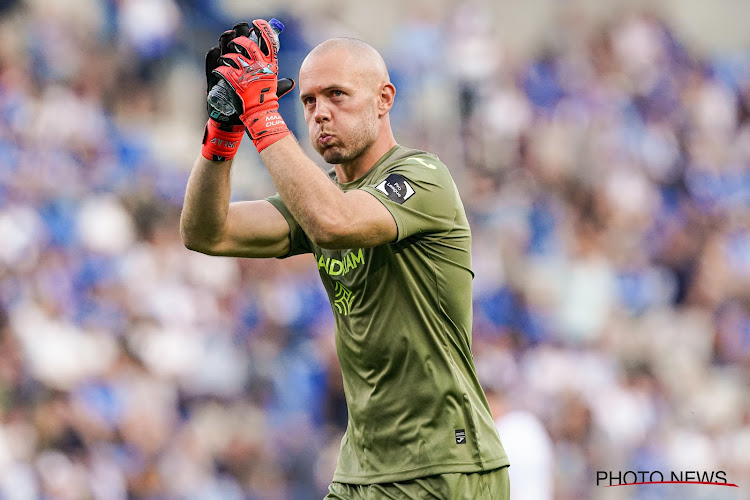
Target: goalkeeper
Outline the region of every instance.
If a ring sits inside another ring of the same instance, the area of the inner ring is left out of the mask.
[[[394,139],[388,116],[396,95],[383,59],[372,46],[356,39],[338,38],[321,43],[304,59],[299,72],[300,96],[312,146],[333,167],[326,176],[304,153],[278,113],[278,97],[291,90],[291,80],[277,80],[278,64],[272,29],[264,20],[255,20],[252,27],[259,35],[258,45],[247,37],[247,24],[235,26],[207,56],[209,87],[222,78],[230,84],[243,106],[236,116],[227,118],[214,113],[206,125],[201,153],[194,164],[187,187],[181,221],[182,240],[189,249],[213,255],[262,258],[312,253],[332,306],[336,327],[336,347],[342,370],[349,417],[328,499],[423,498],[487,500],[508,499],[507,460],[474,367],[471,349],[472,294],[471,233],[459,194],[446,166],[434,155],[400,146]],[[264,200],[230,202],[230,172],[234,155],[246,129],[279,193]]]

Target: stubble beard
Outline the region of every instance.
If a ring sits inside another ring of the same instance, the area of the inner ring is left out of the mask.
[[[328,147],[318,148],[318,152],[328,164],[340,164],[351,163],[364,153],[373,144],[377,138],[378,128],[377,116],[373,114],[363,119],[361,126],[357,128],[349,139],[341,143]]]

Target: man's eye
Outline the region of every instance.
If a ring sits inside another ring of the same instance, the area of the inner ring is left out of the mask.
[[[312,104],[314,101],[315,100],[311,97],[308,97],[303,100],[303,103],[306,105]]]
[[[333,96],[338,97],[343,96],[343,92],[339,90],[334,90],[332,93]]]

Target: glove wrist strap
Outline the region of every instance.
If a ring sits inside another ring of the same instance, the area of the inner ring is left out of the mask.
[[[240,125],[221,125],[210,118],[205,125],[201,154],[205,158],[212,161],[228,161],[234,157],[238,149],[242,139],[244,131],[244,126]]]
[[[291,133],[278,111],[278,105],[263,109],[262,107],[252,108],[240,117],[247,128],[249,134],[259,154],[264,149]]]

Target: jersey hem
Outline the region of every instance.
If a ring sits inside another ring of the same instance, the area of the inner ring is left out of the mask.
[[[504,456],[482,462],[482,464],[461,462],[457,463],[433,465],[396,473],[370,474],[365,476],[353,475],[335,472],[333,478],[334,482],[349,484],[357,484],[361,485],[407,481],[423,477],[448,473],[472,473],[493,470],[510,465],[509,460]]]

